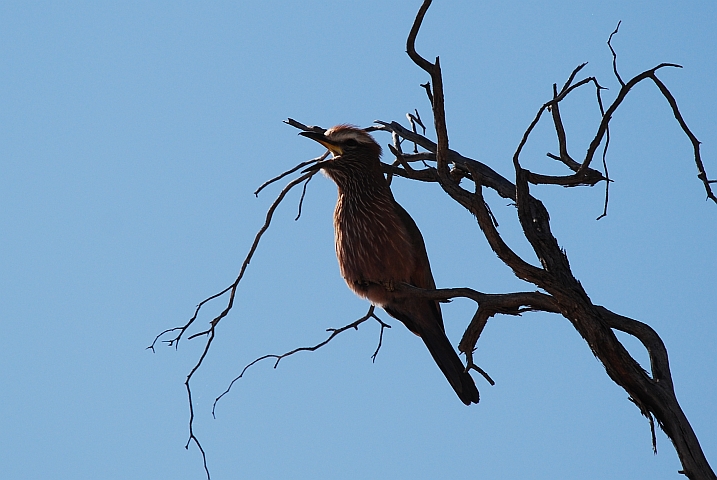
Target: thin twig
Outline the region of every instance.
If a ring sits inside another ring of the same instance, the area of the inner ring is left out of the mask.
[[[700,149],[700,142],[688,127],[679,110],[676,100],[669,90],[655,74],[656,69],[651,71],[650,77],[660,90],[672,109],[674,115],[683,131],[688,137],[693,146],[694,157],[698,172],[698,177],[703,183],[706,191],[707,197],[717,203],[717,198],[711,188],[711,183],[717,183],[717,180],[709,180],[707,176],[705,168],[701,158]]]
[[[308,184],[311,180],[313,177],[313,175],[307,178],[303,185],[302,192],[298,206],[298,211],[297,215],[294,220],[298,221],[301,216],[302,211],[302,207],[306,192]]]
[[[380,326],[379,339],[376,350],[374,352],[371,357],[373,363],[374,363],[381,348],[384,330],[391,327],[390,325],[384,322],[374,315],[374,318],[379,322]]]
[[[488,373],[483,370],[482,368],[475,364],[471,362],[467,369],[468,370],[472,369],[476,371],[484,377],[488,382],[491,386],[495,386],[495,381],[490,377]]]
[[[414,133],[418,133],[416,127],[416,123],[422,127],[423,135],[425,135],[426,129],[425,125],[422,122],[419,114],[417,109],[414,109],[415,115],[407,112],[406,116],[409,122]],[[418,146],[414,141],[414,153],[418,153]]]
[[[258,195],[264,188],[281,179],[295,172],[300,169],[309,165],[317,163],[325,159],[328,156],[329,152],[328,149],[322,156],[303,162],[273,178],[263,183],[254,193],[258,198]]]
[[[195,416],[190,381],[194,374],[201,365],[209,350],[211,344],[214,338],[214,330],[213,327],[211,333],[206,343],[202,354],[199,360],[192,369],[186,378],[185,385],[187,393],[190,413],[189,424],[189,437],[185,446],[186,450],[193,441],[202,455],[203,464],[207,480],[211,479],[208,467],[206,454],[199,440],[194,432],[194,420]]]
[[[595,219],[598,220],[607,216],[608,205],[609,199],[609,188],[611,181],[609,177],[608,169],[606,160],[606,156],[610,141],[610,132],[608,127],[606,130],[606,139],[602,154],[602,160],[606,182],[605,188],[604,207],[602,214]]]
[[[566,91],[570,86],[574,80],[578,72],[579,73],[588,63],[589,62],[584,62],[576,67],[571,73],[570,75],[563,86],[561,90],[561,93]]]
[[[420,86],[424,88],[426,92],[428,98],[432,108],[433,106],[433,95],[431,90],[431,86],[430,82],[426,82],[425,84],[420,84]]]
[[[316,126],[308,126],[291,118],[289,118],[283,122],[286,124],[292,126],[299,129],[303,131],[310,131],[318,133],[325,133],[326,129]]]
[[[281,360],[302,351],[315,351],[327,344],[337,336],[345,331],[352,329],[358,330],[360,325],[371,318],[373,318],[379,323],[381,327],[378,347],[371,357],[374,361],[381,346],[383,333],[384,328],[392,328],[380,319],[374,312],[375,306],[371,305],[366,314],[357,320],[349,324],[339,328],[330,328],[325,331],[331,332],[328,338],[317,344],[307,347],[299,347],[282,354],[270,354],[264,355],[254,360],[245,366],[237,377],[232,380],[224,392],[219,395],[214,401],[212,409],[212,414],[216,419],[215,412],[216,406],[219,400],[229,393],[236,382],[243,377],[247,370],[254,365],[264,360],[271,358],[275,360],[273,368],[277,368]]]
[[[626,86],[619,74],[616,63],[617,55],[611,44],[612,39],[614,35],[618,33],[619,28],[621,24],[621,21],[619,21],[614,31],[610,35],[607,42],[608,45],[612,54],[613,59],[612,64],[614,73],[621,86]]]
[[[207,337],[202,354],[191,370],[186,379],[185,384],[187,392],[190,412],[189,425],[189,437],[185,449],[193,442],[201,452],[207,479],[211,480],[206,459],[206,454],[199,440],[194,432],[194,409],[192,401],[191,379],[201,366],[208,353],[214,338],[217,325],[233,308],[237,288],[254,254],[263,235],[268,229],[276,209],[291,189],[295,186],[310,179],[316,172],[306,173],[290,182],[284,187],[270,207],[267,212],[264,224],[257,233],[250,249],[243,262],[239,273],[234,282],[223,290],[203,300],[196,308],[194,314],[184,326],[168,329],[158,335],[149,347],[153,352],[156,342],[164,335],[169,332],[180,331],[172,340],[165,341],[168,345],[177,347],[182,336],[197,318],[201,308],[207,303],[230,292],[230,297],[224,310],[210,321],[210,327],[206,330],[193,334],[187,338],[191,339],[206,335]]]
[[[604,136],[609,123],[618,107],[622,104],[627,95],[635,85],[646,79],[655,77],[655,72],[660,69],[668,67],[683,68],[679,65],[670,63],[662,63],[650,69],[642,72],[634,77],[621,88],[612,104],[605,110],[595,135],[588,148],[587,152],[580,168],[579,173],[588,168]]]

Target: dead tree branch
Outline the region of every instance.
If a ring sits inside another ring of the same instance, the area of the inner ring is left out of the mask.
[[[599,93],[601,88],[596,79],[589,77],[571,85],[575,76],[582,66],[575,69],[561,91],[541,107],[533,121],[526,130],[513,157],[515,172],[515,198],[520,224],[540,263],[540,268],[528,264],[505,244],[491,221],[482,193],[485,183],[480,172],[466,165],[475,184],[475,194],[463,189],[445,174],[447,157],[449,152],[441,74],[438,59],[432,64],[415,52],[415,40],[431,0],[424,0],[408,37],[407,48],[410,59],[431,76],[434,120],[438,142],[435,148],[438,174],[437,181],[445,192],[475,215],[493,251],[520,278],[544,290],[551,298],[551,303],[575,327],[604,366],[609,377],[624,389],[643,414],[649,418],[654,417],[673,443],[683,466],[682,473],[691,479],[716,479],[695,435],[676,398],[669,372],[666,350],[656,333],[644,324],[615,314],[593,304],[580,283],[573,275],[566,255],[551,232],[549,216],[543,204],[530,193],[530,184],[547,183],[566,185],[594,184],[586,180],[594,153],[607,134],[610,120],[633,87],[649,77],[656,84],[671,106],[680,126],[693,143],[699,174],[708,192],[708,198],[714,198],[699,155],[699,143],[684,122],[673,97],[655,74],[660,69],[679,65],[664,63],[637,75],[624,84],[616,69],[615,53],[612,47],[614,70],[622,86],[615,99],[604,112],[596,133],[581,164],[572,176],[560,177],[533,174],[521,166],[519,156],[531,132],[545,110],[551,109],[561,149],[560,160],[569,167],[575,167],[570,161],[561,129],[562,123],[555,107],[573,90],[584,84],[593,83]],[[639,339],[649,351],[653,373],[652,377],[633,359],[614,334],[613,328],[625,331]],[[483,318],[474,318],[477,330],[482,330]],[[393,124],[381,123],[384,127],[396,131]],[[598,173],[594,182],[607,179]]]
[[[302,182],[308,182],[316,171],[304,174],[288,183],[281,191],[269,208],[266,215],[264,224],[257,233],[250,249],[244,260],[239,273],[233,283],[221,291],[205,299],[198,304],[193,315],[184,325],[165,330],[156,336],[154,340],[148,348],[154,352],[156,343],[165,335],[172,332],[178,332],[176,336],[163,342],[170,346],[177,348],[180,340],[185,333],[196,320],[202,307],[208,303],[229,293],[229,298],[226,306],[219,315],[215,316],[210,322],[210,328],[188,336],[189,340],[202,336],[207,337],[202,353],[197,361],[187,376],[185,382],[190,412],[189,419],[189,436],[185,448],[194,443],[200,451],[207,479],[211,479],[207,463],[206,454],[199,440],[194,433],[194,422],[195,414],[192,399],[191,380],[203,363],[208,353],[215,336],[217,326],[222,319],[227,316],[233,307],[237,289],[254,254],[264,233],[268,230],[275,212],[279,205],[291,189]],[[310,161],[293,168],[291,172],[298,170],[302,165],[314,163],[316,159]],[[275,181],[286,175],[282,174],[271,181]]]
[[[331,334],[323,341],[310,347],[299,347],[282,354],[269,354],[257,358],[245,366],[237,377],[232,380],[224,392],[219,395],[215,400],[212,407],[212,416],[216,418],[215,413],[216,407],[219,400],[229,393],[236,382],[243,377],[247,370],[254,365],[268,359],[275,359],[273,369],[277,368],[281,360],[303,351],[315,351],[331,342],[335,337],[348,330],[352,329],[357,330],[361,324],[372,318],[376,320],[380,326],[379,339],[377,347],[371,357],[374,362],[382,345],[383,333],[386,328],[391,328],[391,326],[380,319],[375,313],[375,308],[372,304],[365,315],[351,323],[339,328],[330,328],[325,330]]]
[[[407,39],[406,50],[412,61],[430,76],[430,81],[423,84],[431,104],[437,143],[425,137],[425,127],[417,111],[407,116],[411,129],[396,122],[377,121],[365,130],[391,132],[392,144],[388,146],[396,161],[381,165],[389,180],[395,175],[416,181],[438,183],[445,193],[473,214],[492,251],[519,278],[540,291],[488,294],[465,288],[423,290],[407,285],[396,285],[397,294],[441,300],[463,297],[476,301],[477,308],[460,341],[459,350],[467,355],[467,369],[477,370],[493,385],[491,377],[473,362],[473,353],[488,320],[497,315],[520,315],[527,312],[540,311],[558,314],[567,319],[580,334],[613,381],[624,389],[640,411],[650,422],[654,447],[654,419],[672,441],[683,467],[682,473],[692,480],[717,480],[676,397],[666,348],[658,334],[645,323],[625,317],[593,303],[572,271],[567,257],[552,232],[547,208],[531,192],[531,185],[594,186],[603,180],[606,184],[605,204],[601,218],[607,213],[609,179],[606,158],[610,141],[610,121],[636,84],[648,79],[654,83],[668,103],[680,127],[693,145],[694,161],[708,198],[717,203],[712,184],[717,182],[708,178],[701,158],[699,141],[688,127],[671,92],[656,75],[661,68],[681,66],[664,62],[623,82],[617,68],[617,55],[611,43],[619,28],[619,23],[608,39],[614,74],[621,87],[606,109],[601,95],[604,89],[592,75],[576,80],[586,64],[577,66],[560,89],[553,83],[552,97],[541,106],[519,141],[513,157],[514,180],[510,180],[483,163],[464,156],[449,148],[442,75],[439,57],[432,63],[416,52],[415,42],[431,0],[424,0],[416,16]],[[185,383],[189,405],[189,436],[185,448],[194,443],[201,453],[207,478],[209,474],[205,452],[194,432],[194,411],[190,382],[203,363],[215,338],[217,326],[233,307],[238,286],[264,234],[270,226],[274,212],[292,188],[303,183],[297,219],[300,215],[307,184],[317,170],[302,172],[285,186],[268,209],[264,223],[257,233],[233,283],[198,304],[192,317],[184,324],[161,332],[148,348],[154,351],[159,340],[174,348],[197,319],[204,305],[228,294],[226,307],[210,321],[208,329],[189,335],[188,339],[207,337],[201,355],[187,376]],[[560,105],[570,94],[583,86],[594,87],[601,118],[584,158],[577,161],[570,155]],[[549,157],[562,163],[568,170],[567,175],[548,175],[529,171],[521,165],[521,154],[545,112],[549,112],[558,142],[558,154],[548,153]],[[516,207],[518,222],[536,257],[530,261],[523,258],[503,240],[483,192],[485,188],[494,190],[499,196],[512,200]],[[215,400],[212,409],[213,416],[217,403],[252,366],[266,359],[273,359],[275,369],[281,360],[302,351],[316,351],[345,331],[353,329],[372,318],[380,324],[378,345],[372,356],[374,361],[382,345],[384,329],[391,327],[376,316],[372,305],[364,316],[340,328],[330,330],[327,339],[312,346],[295,348],[283,354],[264,355],[247,364]],[[617,339],[615,329],[638,339],[647,350],[650,360],[650,373],[646,372]],[[326,158],[326,154],[303,163],[263,183],[255,193],[278,181]],[[285,123],[301,130],[323,133],[325,128],[307,125],[290,118]],[[590,167],[594,157],[602,144],[603,173]],[[403,153],[402,141],[414,143],[413,153]],[[465,178],[474,185],[469,189],[460,185]],[[423,168],[414,168],[414,162],[423,162]],[[416,124],[424,129],[419,135]]]

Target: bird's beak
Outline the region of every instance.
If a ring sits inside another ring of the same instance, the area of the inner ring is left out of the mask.
[[[334,157],[340,156],[343,152],[343,151],[339,144],[328,139],[324,134],[315,132],[306,131],[304,132],[300,132],[299,135],[312,139],[320,143],[328,149],[332,153]]]

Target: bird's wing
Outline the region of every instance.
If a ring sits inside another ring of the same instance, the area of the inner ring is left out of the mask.
[[[421,233],[415,222],[405,209],[398,203],[394,202],[396,212],[407,231],[412,243],[414,256],[414,268],[410,280],[411,284],[417,287],[425,289],[435,289],[436,287],[432,274],[428,257],[424,241]],[[440,306],[438,301],[429,301],[434,318],[438,319],[441,329],[444,329]]]
[[[398,203],[394,202],[396,213],[405,227],[413,247],[415,268],[411,278],[411,283],[417,287],[428,289],[435,289],[435,282],[431,272],[430,265],[424,241],[421,233],[415,222],[405,209]]]

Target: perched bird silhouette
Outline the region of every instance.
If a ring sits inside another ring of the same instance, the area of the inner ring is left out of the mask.
[[[468,405],[479,402],[479,394],[474,382],[446,336],[439,303],[433,300],[394,293],[396,287],[403,283],[426,289],[436,289],[423,238],[413,219],[395,200],[381,169],[380,159],[381,148],[369,134],[358,128],[347,125],[338,125],[323,133],[301,132],[303,136],[316,140],[332,152],[333,157],[313,165],[309,170],[322,169],[338,186],[338,199],[334,213],[335,247],[341,274],[350,288],[358,295],[367,299],[401,322],[411,331],[421,337],[435,361],[463,403]]]

